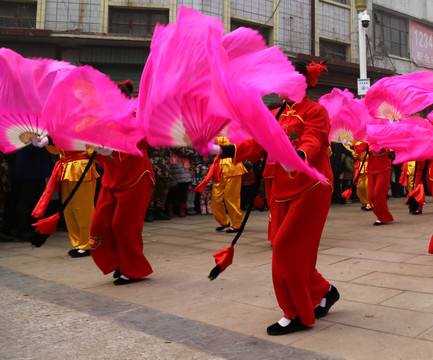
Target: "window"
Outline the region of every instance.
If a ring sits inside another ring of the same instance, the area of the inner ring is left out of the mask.
[[[374,23],[375,45],[376,50],[383,51],[385,53],[407,58],[409,57],[408,46],[408,20],[382,11],[374,10]]]
[[[168,17],[169,13],[168,10],[154,10],[128,9],[111,7],[109,13],[109,33],[126,34],[148,36],[152,36],[155,28],[156,24],[168,24]]]
[[[346,61],[347,55],[347,46],[346,44],[329,41],[321,39],[320,42],[320,57],[329,59],[333,59]]]
[[[17,28],[36,28],[36,17],[37,3],[2,2],[0,5],[0,27]]]
[[[231,23],[231,31],[233,31],[241,27],[252,28],[250,29],[258,30],[260,35],[262,36],[268,46],[270,42],[271,28],[272,27],[262,27],[261,25],[244,22],[237,20],[232,20]]]
[[[347,4],[347,0],[333,0],[333,1],[343,4]]]

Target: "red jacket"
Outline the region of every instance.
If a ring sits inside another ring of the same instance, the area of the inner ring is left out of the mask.
[[[280,116],[278,122],[291,140],[296,150],[300,150],[304,152],[308,161],[309,165],[315,168],[325,176],[332,187],[333,179],[331,166],[327,150],[329,146],[328,136],[330,128],[328,113],[324,107],[304,97],[303,101],[292,105],[286,105],[286,108]],[[276,201],[286,201],[308,190],[317,185],[322,186],[318,181],[311,178],[306,174],[298,172],[293,172],[289,173],[277,162],[275,166],[274,180],[272,192],[273,196]],[[237,146],[235,157],[236,162],[248,159],[253,162],[258,161],[263,155],[263,149],[255,140],[250,139],[245,141]],[[272,112],[275,114],[279,111],[277,109]]]
[[[103,186],[110,189],[122,189],[131,187],[137,183],[143,176],[150,176],[154,184],[155,180],[153,169],[147,154],[147,142],[142,141],[138,144],[138,148],[143,151],[143,157],[137,156],[115,151],[109,156],[99,156],[97,160],[102,162],[104,167],[104,174],[101,181]]]
[[[369,174],[378,174],[385,171],[389,170],[391,167],[391,161],[389,157],[389,150],[383,149],[381,149],[380,152],[370,151],[369,154],[369,160],[367,172]]]

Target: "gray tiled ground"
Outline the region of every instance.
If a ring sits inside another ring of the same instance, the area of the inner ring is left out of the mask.
[[[1,287],[0,305],[3,310],[0,316],[1,325],[0,352],[0,359],[56,359],[60,358],[91,359],[250,359],[330,359],[300,350],[290,348],[188,319],[145,308],[125,302],[110,299],[87,292],[12,271],[0,269],[0,283]]]
[[[266,238],[267,212],[253,212],[244,233],[236,245],[234,263],[214,281],[208,281],[207,276],[214,265],[212,254],[230,244],[233,235],[216,232],[213,217],[200,215],[146,223],[143,230],[144,252],[153,266],[154,273],[144,280],[122,287],[113,286],[111,275],[103,276],[90,258],[71,259],[66,254],[70,244],[66,233],[60,232],[49,238],[46,245],[34,250],[26,243],[0,243],[0,359],[238,359],[280,359],[404,360],[408,359],[425,360],[433,358],[433,255],[426,253],[433,231],[433,205],[430,197],[421,216],[410,216],[402,198],[391,198],[389,204],[396,221],[392,224],[379,227],[372,226],[375,219],[373,213],[361,211],[359,203],[332,205],[319,249],[318,270],[340,290],[341,298],[325,319],[321,319],[309,330],[281,337],[267,337],[266,327],[280,318],[281,313],[274,296],[270,272],[271,248]]]

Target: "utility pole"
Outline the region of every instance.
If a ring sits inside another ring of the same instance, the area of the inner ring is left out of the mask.
[[[366,31],[369,26],[370,22],[370,18],[367,12],[367,0],[355,0],[355,7],[358,14],[358,21],[359,43],[359,56],[360,72],[360,76],[358,80],[358,95],[363,96],[366,92],[370,86],[370,80],[367,76],[367,62],[366,39]]]

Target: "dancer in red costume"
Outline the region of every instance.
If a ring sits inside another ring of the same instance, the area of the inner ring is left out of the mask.
[[[104,164],[104,174],[102,178],[102,184],[92,221],[89,243],[93,260],[103,273],[107,274],[114,271],[115,285],[124,285],[153,273],[151,265],[143,254],[142,230],[147,209],[151,195],[151,190],[155,180],[151,163],[147,155],[147,142],[143,140],[138,144],[138,148],[143,151],[143,157],[136,156],[118,152],[111,152],[103,153],[105,149],[97,151],[106,156],[100,156],[99,160]],[[123,88],[122,82],[119,86],[125,93],[129,93]]]
[[[377,218],[374,224],[376,226],[385,224],[394,221],[393,217],[388,208],[387,199],[390,183],[391,165],[391,161],[389,157],[389,150],[385,149],[381,149],[379,152],[371,151],[369,153],[369,159],[367,171],[368,183],[368,189],[369,201],[373,211]]]
[[[268,335],[280,335],[302,330],[315,323],[315,319],[325,316],[331,307],[340,297],[336,288],[330,285],[315,268],[320,240],[331,202],[333,183],[333,176],[327,150],[329,145],[328,136],[330,128],[328,114],[324,107],[304,97],[303,102],[291,104],[283,103],[284,109],[277,120],[290,138],[299,156],[308,160],[309,164],[327,177],[329,186],[324,186],[306,175],[298,172],[287,172],[279,163],[275,164],[272,194],[272,220],[275,224],[276,231],[273,238],[272,274],[274,287],[278,303],[284,314],[281,320],[267,328]],[[235,163],[248,159],[253,162],[258,161],[264,154],[263,148],[251,138],[236,146],[221,147],[221,156],[235,156]],[[313,63],[309,65],[300,61],[295,64],[296,70],[305,75],[309,86],[314,86],[321,71],[327,69],[321,64]],[[275,109],[273,114],[278,115],[279,109]]]
[[[406,202],[409,208],[409,213],[413,215],[418,215],[422,214],[423,207],[425,203],[425,194],[424,183],[431,192],[431,180],[430,176],[431,168],[431,161],[427,160],[428,161],[421,161],[405,162],[402,167],[402,175],[400,178],[400,183],[404,186],[405,184],[408,191]],[[405,178],[403,171],[407,174]],[[406,183],[402,182],[406,179]],[[429,176],[426,176],[428,172]]]

